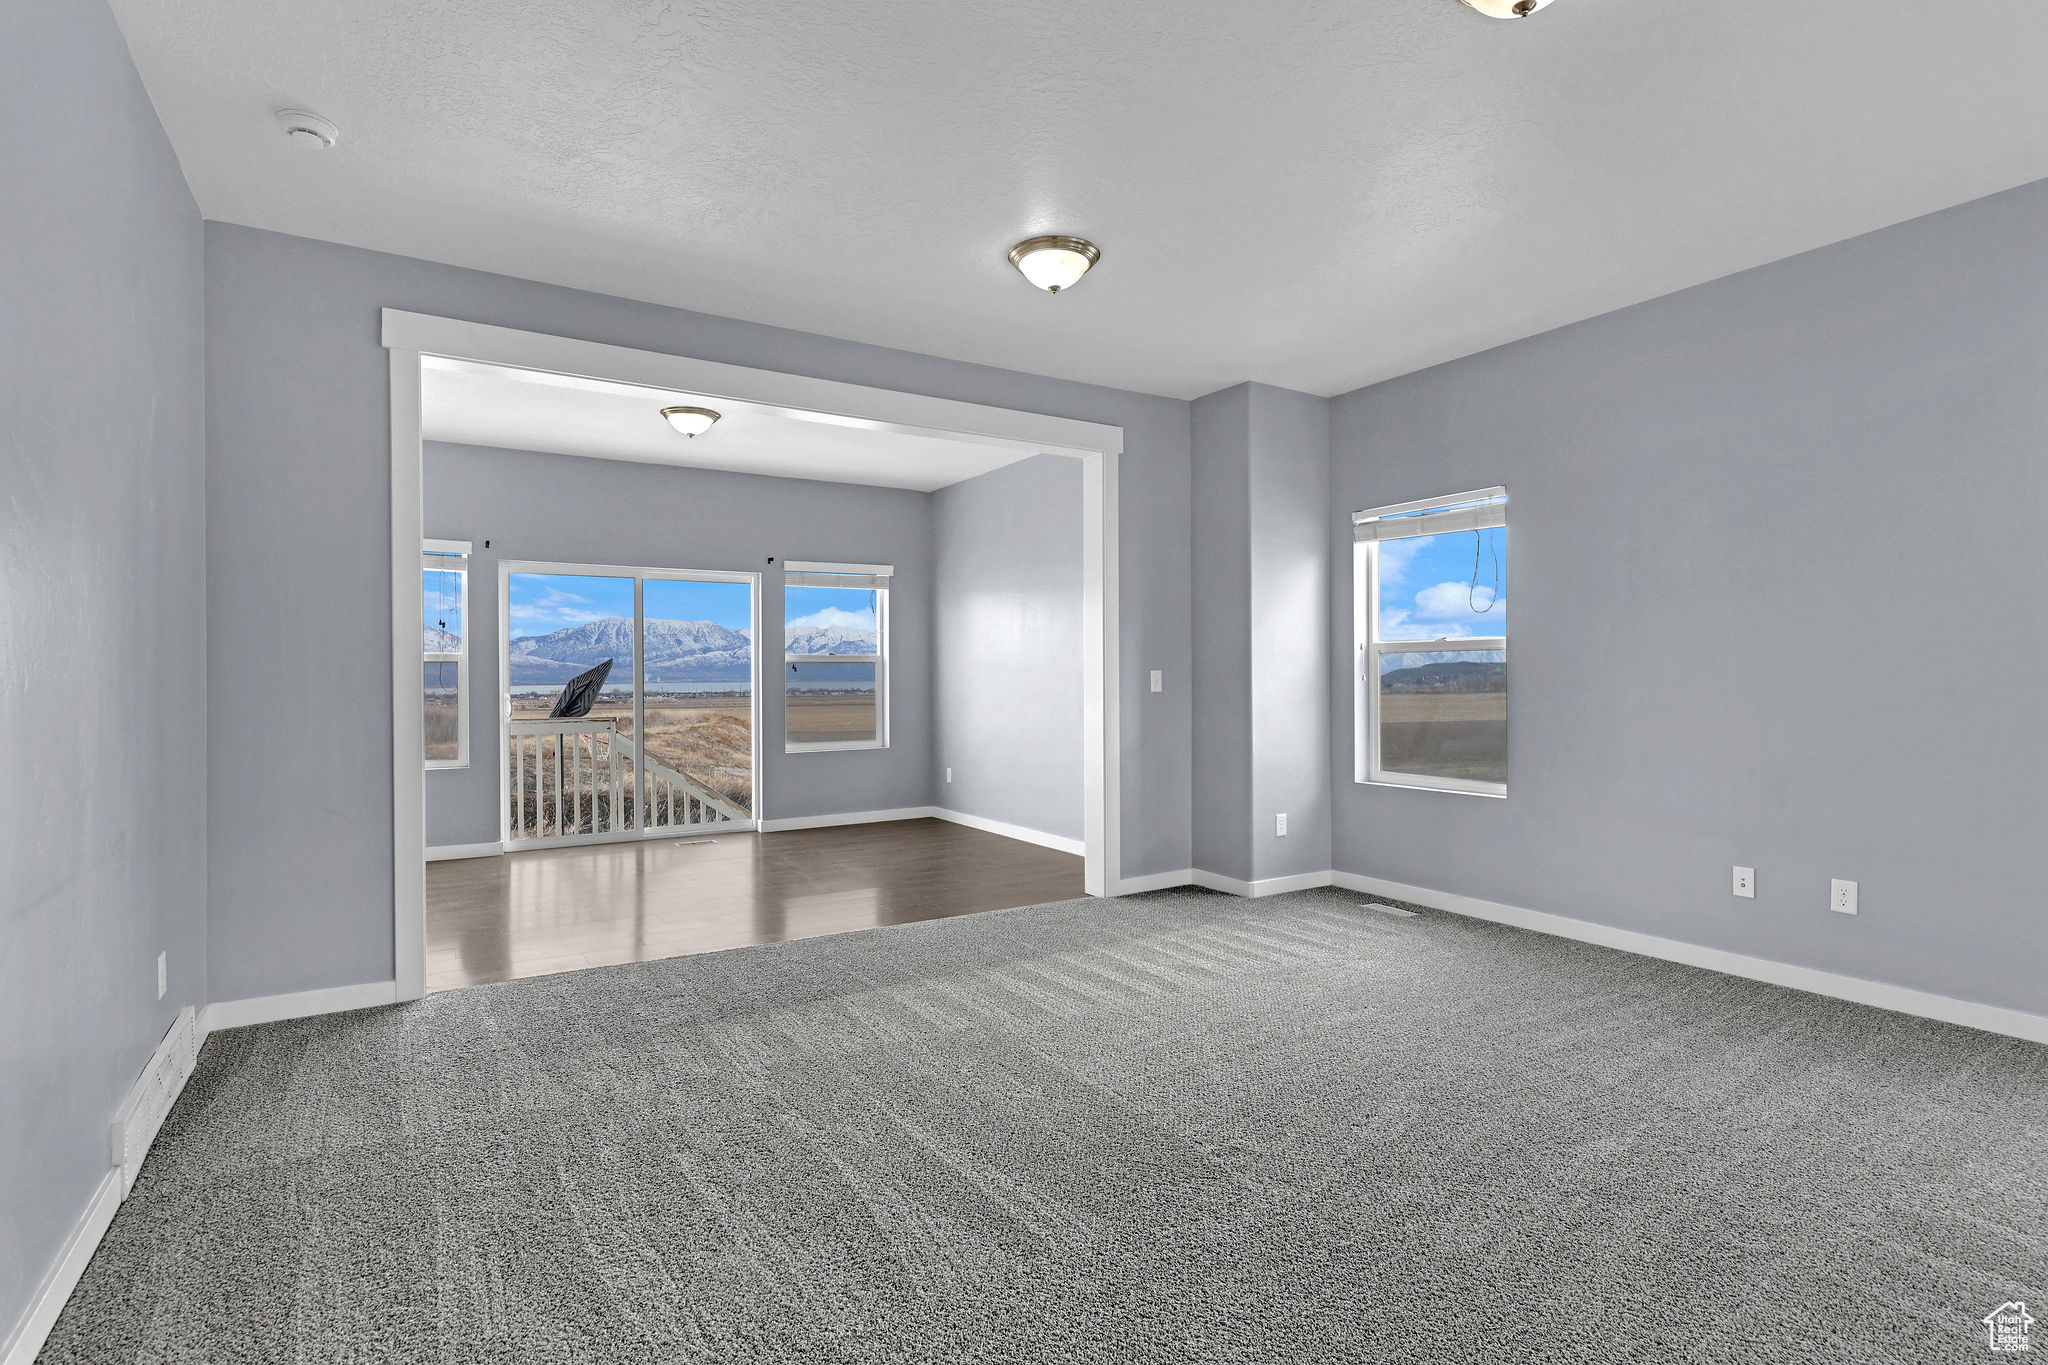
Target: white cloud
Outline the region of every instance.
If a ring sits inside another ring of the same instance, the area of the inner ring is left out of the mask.
[[[1424,620],[1470,622],[1482,619],[1501,620],[1505,618],[1505,599],[1495,602],[1493,588],[1482,583],[1475,588],[1469,581],[1440,583],[1423,589],[1415,595],[1417,615]]]
[[[566,624],[579,624],[592,619],[590,599],[551,587],[544,587],[508,608],[508,617],[514,625],[556,627]]]
[[[1390,587],[1401,583],[1411,563],[1425,546],[1427,538],[1408,537],[1379,542],[1377,557],[1377,570],[1380,583]]]
[[[1379,618],[1380,639],[1392,641],[1408,641],[1443,638],[1462,638],[1472,633],[1461,623],[1418,620],[1407,610],[1396,608],[1382,609]]]
[[[803,617],[792,619],[786,623],[789,628],[818,628],[841,627],[860,629],[874,629],[875,617],[873,611],[851,612],[835,607],[826,607]]]

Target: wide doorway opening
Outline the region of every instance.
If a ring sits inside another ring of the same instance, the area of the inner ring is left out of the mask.
[[[450,566],[431,602],[411,578],[394,590],[395,952],[401,999],[425,991],[1115,892],[1119,885],[1116,471],[1122,432],[1088,423],[389,312],[385,339],[392,352],[394,543],[410,547],[401,575],[424,563]]]

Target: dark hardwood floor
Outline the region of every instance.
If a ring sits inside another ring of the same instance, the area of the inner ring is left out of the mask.
[[[764,834],[710,835],[515,853],[497,857],[430,863],[427,867],[427,988],[435,990],[1074,898],[1083,894],[1083,858],[947,822],[927,819]]]

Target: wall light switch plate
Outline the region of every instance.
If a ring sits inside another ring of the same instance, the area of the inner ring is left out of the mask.
[[[1754,868],[1736,866],[1733,870],[1733,895],[1742,898],[1755,898],[1755,885]]]
[[[953,771],[951,767],[945,768],[945,780],[949,785],[953,780]]]
[[[1855,881],[1832,879],[1830,889],[1830,909],[1835,912],[1850,915],[1858,915],[1858,885]]]
[[[160,952],[157,958],[157,998],[162,999],[167,992],[167,952]]]
[[[1287,815],[1283,813],[1276,813],[1275,820],[1275,831],[1276,837],[1284,837],[1288,834],[1287,825]]]
[[[1163,692],[1163,670],[1150,670],[1150,692],[1159,693]]]

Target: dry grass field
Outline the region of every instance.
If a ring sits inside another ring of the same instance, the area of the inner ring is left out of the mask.
[[[456,697],[429,694],[425,701],[425,758],[430,761],[451,761],[459,757],[459,709]]]
[[[1506,692],[1388,692],[1380,698],[1381,765],[1386,771],[1497,782],[1506,782]]]
[[[876,700],[874,694],[841,694],[797,693],[787,697],[786,724],[788,742],[796,744],[872,740],[876,734]]]
[[[650,759],[682,775],[742,810],[753,811],[751,701],[745,694],[673,697],[657,693],[646,698],[644,747]],[[805,693],[788,697],[787,716],[789,739],[796,743],[841,742],[874,738],[876,713],[874,695]],[[553,796],[541,801],[541,793],[552,793],[553,740],[541,740],[538,772],[529,756],[524,809],[528,829]],[[620,736],[632,735],[631,699],[608,691],[591,710],[591,717],[616,721]],[[553,705],[554,694],[521,694],[513,698],[515,718],[542,718]],[[442,725],[452,757],[453,712]],[[599,794],[592,793],[597,806],[609,805]]]
[[[742,695],[728,699],[694,698],[685,703],[650,698],[646,706],[644,748],[652,760],[682,774],[744,810],[753,811],[751,701]]]
[[[751,701],[745,694],[671,698],[655,694],[645,701],[645,746],[649,759],[679,773],[747,813],[753,810]],[[524,807],[525,826],[532,835],[535,818],[552,803],[554,741],[539,740],[540,762],[535,772],[530,739]],[[619,736],[632,736],[631,698],[607,691],[589,713],[591,718],[616,721]],[[554,703],[554,694],[519,694],[512,698],[515,718],[544,718]],[[580,784],[600,811],[609,804],[601,790],[590,788],[587,776]],[[629,797],[626,819],[633,819]],[[610,817],[600,813],[600,824]]]

